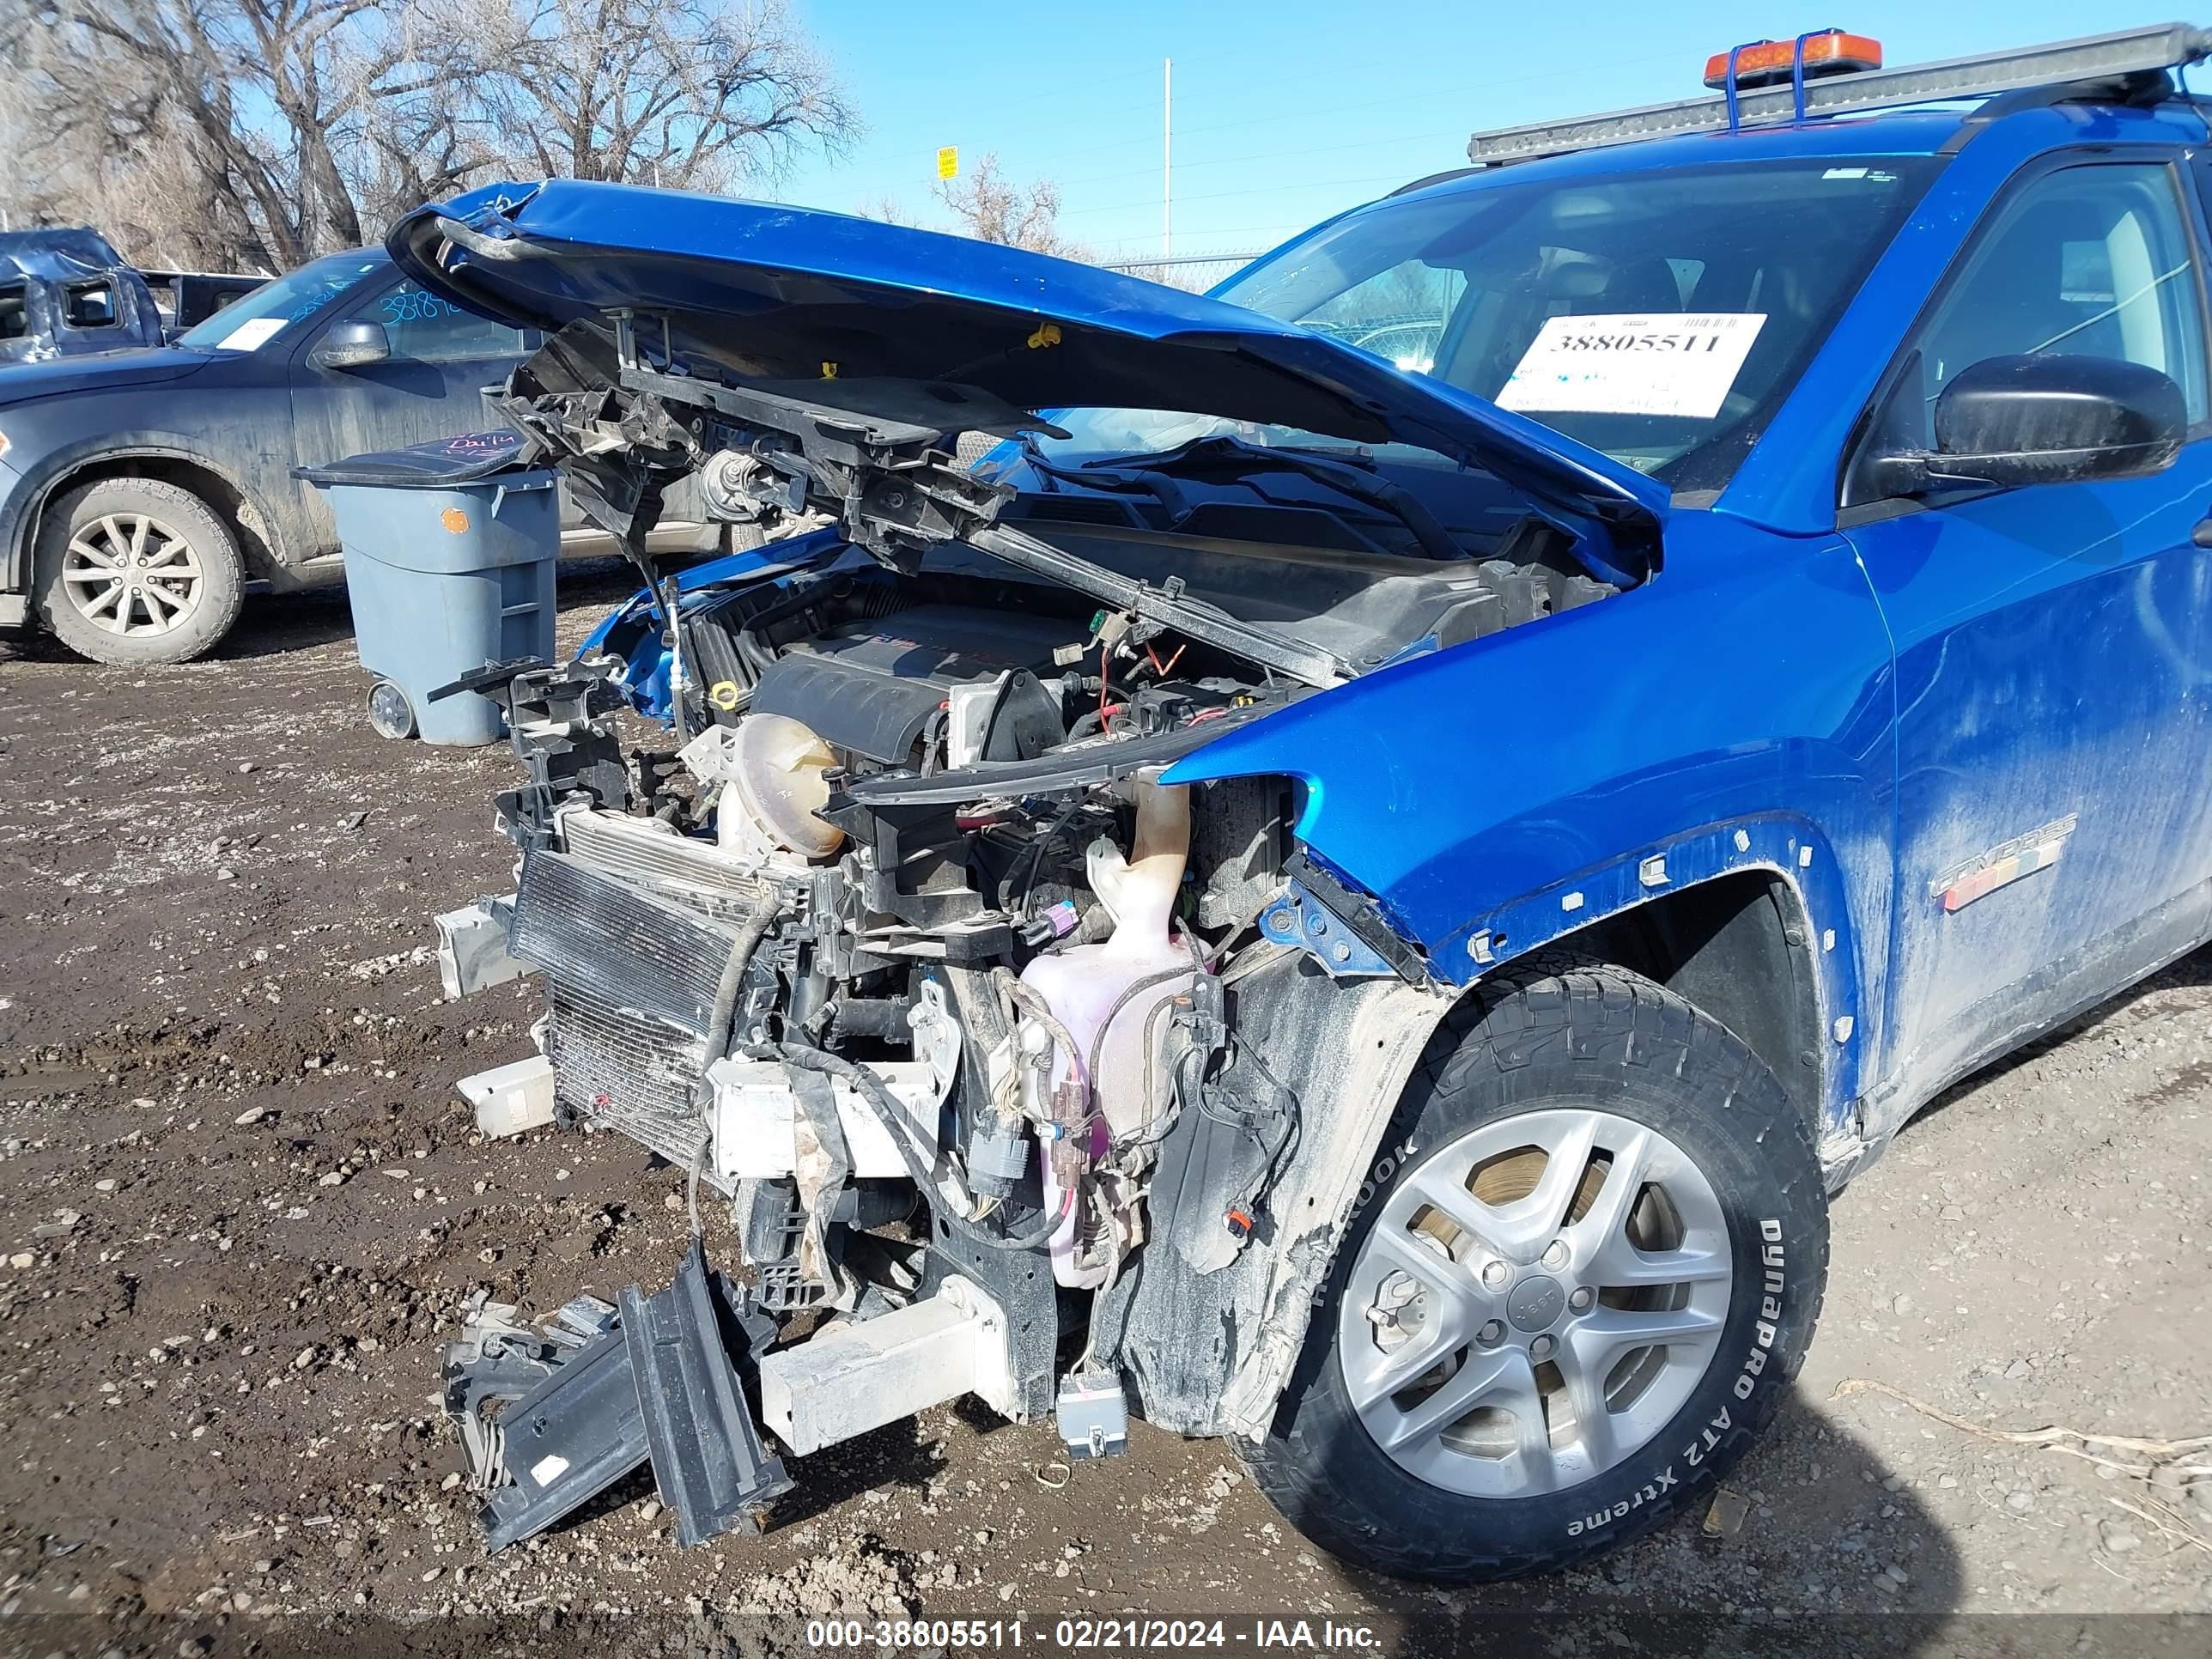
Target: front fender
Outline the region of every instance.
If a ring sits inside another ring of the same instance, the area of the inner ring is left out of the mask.
[[[11,447],[23,471],[0,500],[0,588],[16,592],[29,589],[34,535],[47,502],[72,475],[92,465],[141,457],[186,463],[224,481],[253,510],[264,531],[272,559],[282,564],[292,556],[282,528],[286,520],[277,507],[229,465],[207,454],[205,444],[185,434],[152,428],[104,426],[95,412],[75,411],[66,433],[40,432],[42,449],[16,436],[21,420],[9,421]]]
[[[1829,1058],[1828,1112],[1861,1092],[1861,1057],[1878,1052],[1868,980],[1886,959],[1893,875],[1893,707],[1890,645],[1871,591],[1849,545],[1836,537],[1791,539],[1703,512],[1674,514],[1663,574],[1630,592],[1381,671],[1226,735],[1168,771],[1170,784],[1244,775],[1289,775],[1305,787],[1298,835],[1311,852],[1373,896],[1390,926],[1423,948],[1437,978],[1463,985],[1490,966],[1665,891],[1736,868],[1771,867],[1791,879],[1826,949],[1814,952],[1829,1028],[1842,1034]]]

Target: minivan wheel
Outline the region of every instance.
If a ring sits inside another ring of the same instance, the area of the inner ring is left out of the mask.
[[[135,666],[182,662],[203,654],[224,637],[241,608],[246,577],[235,538],[201,498],[165,481],[131,477],[98,480],[61,496],[44,514],[36,560],[37,605],[42,623],[70,650],[98,662]]]
[[[1617,968],[1540,955],[1500,971],[1445,1023],[1402,1099],[1386,1144],[1411,1148],[1354,1216],[1271,1437],[1247,1459],[1261,1489],[1306,1535],[1351,1562],[1397,1576],[1467,1582],[1555,1570],[1643,1534],[1698,1503],[1771,1419],[1808,1345],[1824,1287],[1827,1247],[1826,1194],[1806,1124],[1771,1072],[1724,1027],[1645,978]]]

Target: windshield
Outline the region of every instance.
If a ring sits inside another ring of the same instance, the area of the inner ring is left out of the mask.
[[[180,345],[207,349],[253,350],[276,337],[291,323],[313,315],[336,297],[352,289],[362,277],[390,264],[381,253],[355,252],[325,257],[251,291],[179,337]]]
[[[1682,491],[1719,489],[1729,478],[1936,167],[1927,158],[1824,159],[1556,179],[1520,179],[1385,201],[1334,222],[1231,279],[1213,296],[1315,331],[1522,413]],[[1156,451],[1224,431],[1261,443],[1312,442],[1314,434],[1170,411],[1086,409],[1060,416],[1071,438],[1048,441],[1048,450],[1087,454]],[[1425,453],[1398,447],[1395,459],[1424,459]]]

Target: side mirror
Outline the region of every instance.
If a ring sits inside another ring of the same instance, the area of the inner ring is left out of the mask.
[[[2186,401],[2175,380],[2157,369],[2107,357],[2032,354],[1986,359],[1959,373],[1938,398],[1934,412],[1935,451],[1897,451],[1870,458],[1871,480],[1882,495],[1910,497],[1950,487],[2002,487],[2109,480],[2153,474],[2171,464],[2187,437]]]
[[[332,325],[310,355],[310,362],[317,368],[330,369],[350,369],[386,361],[392,356],[387,333],[379,322],[362,320],[344,320]]]

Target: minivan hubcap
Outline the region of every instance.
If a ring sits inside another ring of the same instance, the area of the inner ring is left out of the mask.
[[[121,636],[164,635],[187,621],[201,602],[204,577],[196,553],[188,541],[163,521],[148,514],[125,512],[102,515],[76,528],[65,551],[61,575],[65,593],[78,614],[104,631]]]
[[[1562,1490],[1613,1467],[1648,1443],[1682,1407],[1713,1358],[1730,1302],[1732,1270],[1725,1216],[1711,1182],[1681,1148],[1659,1130],[1601,1110],[1561,1107],[1520,1115],[1469,1132],[1408,1171],[1389,1194],[1354,1263],[1340,1309],[1338,1352],[1349,1399],[1376,1443],[1400,1467],[1433,1486],[1467,1495],[1512,1498]]]

